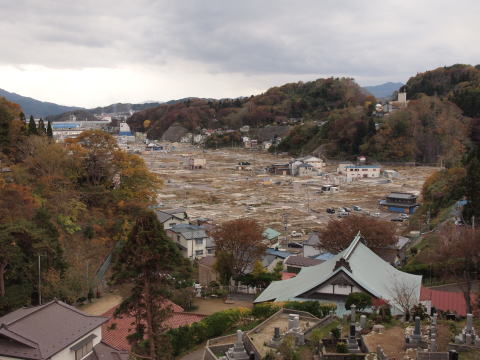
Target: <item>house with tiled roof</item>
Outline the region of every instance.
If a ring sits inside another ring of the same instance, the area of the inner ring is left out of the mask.
[[[130,350],[131,347],[126,337],[131,334],[133,330],[133,326],[132,324],[135,320],[133,317],[122,315],[118,318],[114,317],[114,313],[117,307],[113,307],[102,315],[109,320],[102,325],[102,335],[105,343],[110,346],[114,347],[121,350]],[[168,300],[167,300],[166,304],[171,308],[172,312],[171,316],[166,320],[164,325],[169,328],[176,328],[197,322],[203,319],[206,315],[194,314],[185,312],[183,308]]]
[[[375,298],[385,299],[392,305],[392,314],[402,314],[403,310],[400,304],[396,303],[395,288],[404,287],[411,289],[415,303],[419,303],[422,276],[405,273],[392,266],[367,247],[362,241],[362,235],[358,233],[348,247],[339,253],[318,265],[303,268],[296,277],[286,280],[273,282],[255,299],[255,303],[274,301],[283,301],[296,300],[301,301],[312,300],[337,304],[337,312],[345,310],[345,300],[350,293],[357,292],[364,292]]]
[[[205,228],[201,226],[189,224],[178,224],[168,229],[166,233],[177,245],[184,256],[190,259],[199,259],[209,255],[213,255],[215,246],[213,240],[208,235]]]
[[[156,208],[155,211],[158,220],[163,226],[165,230],[170,228],[178,224],[189,224],[189,219],[186,210],[182,208],[168,209],[160,209]]]
[[[57,360],[128,360],[128,353],[105,343],[102,338],[102,325],[107,322],[109,318],[89,315],[60,301],[55,300],[43,305],[31,307],[24,307],[0,317],[0,359]]]

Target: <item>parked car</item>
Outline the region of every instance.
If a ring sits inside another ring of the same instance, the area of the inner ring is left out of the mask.
[[[292,237],[301,237],[302,235],[302,233],[296,231],[292,231],[290,235]]]
[[[353,211],[351,209],[347,207],[343,207],[344,211],[347,212],[347,213]]]
[[[340,217],[345,217],[349,215],[349,213],[344,211],[343,212],[339,212],[337,216]]]
[[[400,214],[400,217],[404,219],[408,219],[409,217],[409,215],[404,213]]]
[[[394,222],[401,222],[405,221],[405,219],[401,217],[396,217],[398,218],[392,218],[391,221]]]
[[[354,205],[353,207],[352,205],[353,210],[358,211],[362,211],[362,208],[359,206]]]
[[[303,245],[297,242],[290,242],[289,244],[288,242],[288,247],[291,248],[303,248]]]
[[[335,209],[333,208],[328,208],[327,207],[326,212],[330,214],[334,214],[335,213]]]

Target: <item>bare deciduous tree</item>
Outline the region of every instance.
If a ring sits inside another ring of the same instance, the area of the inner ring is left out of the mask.
[[[414,305],[416,305],[418,301],[416,294],[417,286],[413,284],[407,283],[405,280],[395,279],[392,281],[392,285],[389,291],[392,298],[395,303],[401,308],[404,313],[407,320],[409,319],[410,311]]]
[[[471,295],[473,283],[477,278],[480,265],[480,231],[474,228],[468,227],[460,227],[451,225],[444,228],[441,233],[440,241],[440,245],[436,253],[432,260],[442,265],[441,268],[445,280],[451,280],[455,281],[458,287],[463,293],[468,313],[472,313],[472,302]]]

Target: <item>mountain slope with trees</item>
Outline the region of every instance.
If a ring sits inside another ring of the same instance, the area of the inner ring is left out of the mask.
[[[140,157],[120,151],[113,136],[100,131],[85,131],[78,137],[63,144],[53,142],[46,129],[33,132],[34,122],[27,129],[21,107],[0,97],[0,155],[1,167],[11,170],[0,173],[0,254],[0,315],[20,306],[38,303],[38,259],[41,259],[42,298],[46,300],[56,297],[70,304],[92,292],[95,285],[95,271],[119,241],[125,240],[137,217],[146,207],[154,202],[156,190],[160,183],[154,174],[150,173]]]
[[[130,127],[135,131],[147,132],[149,138],[160,138],[167,129],[174,124],[182,126],[193,132],[197,132],[204,128],[221,128],[238,129],[245,125],[257,128],[286,123],[290,119],[317,120],[327,115],[330,111],[364,104],[367,100],[374,101],[373,97],[369,96],[350,78],[328,78],[307,82],[292,83],[269,89],[263,94],[246,98],[214,100],[190,98],[183,102],[172,104],[163,104],[158,107],[136,113],[128,121]]]

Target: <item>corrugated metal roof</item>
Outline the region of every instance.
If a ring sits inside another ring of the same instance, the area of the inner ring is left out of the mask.
[[[274,229],[268,228],[266,229],[265,229],[263,233],[262,232],[263,237],[267,238],[269,240],[275,239],[276,237],[280,236],[280,233]]]
[[[445,311],[449,311],[457,314],[461,316],[466,316],[467,312],[466,303],[462,292],[454,292],[438,290],[427,288],[422,286],[421,290],[420,301],[430,300],[433,307],[434,307],[438,310]]]

